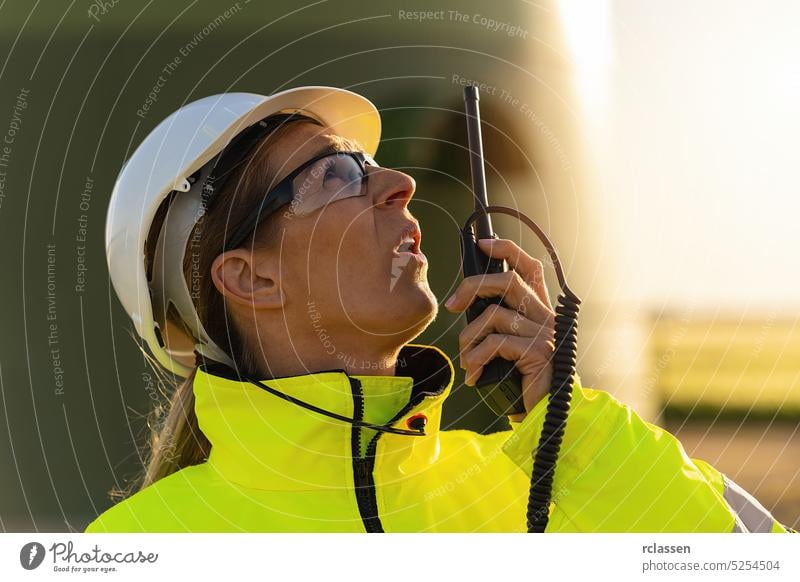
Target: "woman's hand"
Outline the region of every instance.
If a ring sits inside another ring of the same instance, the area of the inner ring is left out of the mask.
[[[465,311],[477,297],[502,297],[504,305],[490,305],[482,314],[467,325],[459,335],[459,364],[466,372],[465,384],[474,385],[480,376],[484,366],[497,356],[513,362],[522,375],[523,401],[526,413],[510,416],[511,420],[520,421],[548,392],[552,378],[552,364],[550,360],[555,348],[554,337],[555,316],[544,281],[542,262],[529,255],[509,239],[482,239],[477,242],[481,250],[492,258],[506,260],[510,268],[507,272],[466,277],[444,305],[451,312]]]

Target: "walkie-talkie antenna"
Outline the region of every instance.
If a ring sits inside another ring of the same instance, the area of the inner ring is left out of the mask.
[[[471,85],[464,88],[465,111],[467,116],[468,143],[470,151],[470,161],[471,173],[475,203],[475,210],[484,210],[488,206],[488,202],[480,121],[479,96],[478,87]],[[493,230],[489,214],[483,213],[477,219],[474,226],[476,239],[493,238]]]

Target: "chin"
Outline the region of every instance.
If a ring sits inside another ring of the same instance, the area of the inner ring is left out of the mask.
[[[426,282],[420,282],[413,285],[403,294],[402,301],[394,302],[391,312],[396,314],[396,323],[395,327],[400,334],[409,337],[404,341],[409,341],[423,332],[438,315],[438,300]],[[401,311],[396,308],[402,306]]]
[[[394,292],[383,300],[371,306],[368,312],[362,311],[360,317],[355,317],[355,311],[350,313],[354,315],[351,319],[360,329],[384,338],[392,337],[392,342],[401,345],[411,341],[425,330],[435,318],[438,312],[438,300],[425,282],[408,283],[401,289],[395,287]]]

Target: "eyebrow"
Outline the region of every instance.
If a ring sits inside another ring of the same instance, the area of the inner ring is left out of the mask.
[[[340,144],[336,143],[328,143],[328,144],[314,151],[308,158],[309,160],[315,157],[325,154],[330,153],[334,153],[342,151],[346,151],[347,148],[343,148]]]
[[[356,151],[363,152],[364,150],[358,142],[349,138],[340,136],[334,137],[327,137],[328,143],[324,146],[312,153],[310,157],[315,157],[327,153],[334,153],[342,151]]]
[[[324,154],[346,151],[357,151],[366,153],[365,151],[357,141],[341,136],[335,137],[328,137],[326,145],[316,150],[309,155],[308,160]],[[273,181],[271,187],[275,187],[275,181]],[[296,168],[290,171],[289,175],[296,170]]]

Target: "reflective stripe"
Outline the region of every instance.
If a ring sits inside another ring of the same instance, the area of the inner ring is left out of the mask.
[[[732,531],[736,533],[770,533],[774,519],[770,512],[750,494],[723,474],[724,486],[724,499],[734,513],[736,522]]]

